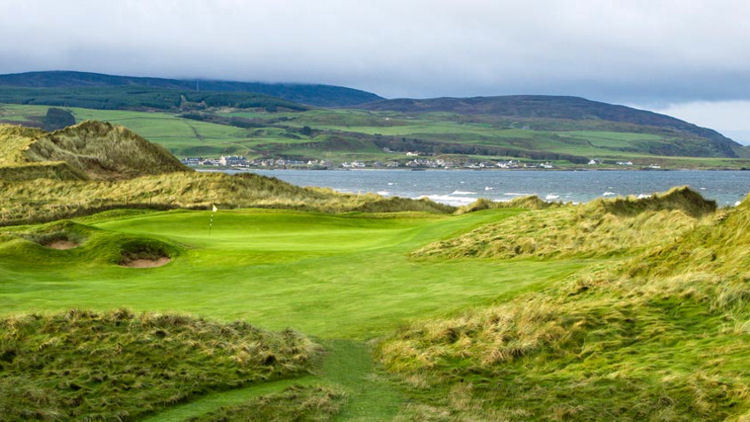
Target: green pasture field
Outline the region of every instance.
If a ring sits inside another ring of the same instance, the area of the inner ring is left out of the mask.
[[[244,128],[183,118],[171,113],[138,111],[102,110],[69,108],[78,121],[89,119],[102,120],[126,126],[149,140],[163,145],[176,155],[214,157],[231,154],[244,155],[250,157],[291,157],[340,161],[360,160],[383,161],[406,158],[403,151],[387,153],[373,143],[373,137],[377,135],[455,144],[485,146],[574,155],[605,160],[633,160],[639,165],[657,164],[675,168],[734,168],[750,166],[750,161],[741,159],[664,156],[647,152],[648,146],[678,144],[683,142],[672,134],[629,132],[625,126],[606,130],[606,123],[582,121],[575,124],[569,122],[555,123],[551,121],[531,122],[515,122],[510,120],[464,121],[460,116],[448,113],[434,113],[411,115],[392,112],[374,112],[358,110],[331,110],[317,109],[301,112],[270,112],[258,110],[217,109],[212,112],[219,116],[251,119],[258,127]],[[46,113],[47,106],[2,104],[0,108],[0,122],[35,123]],[[333,136],[351,140],[349,145],[338,146],[326,142]],[[299,130],[306,126],[316,130],[312,135],[302,135]],[[485,159],[506,159],[502,157],[473,155]],[[568,161],[558,163],[562,167],[571,166]]]

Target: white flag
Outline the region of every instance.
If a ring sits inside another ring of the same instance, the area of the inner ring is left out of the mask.
[[[218,211],[218,208],[214,205],[212,205],[212,212],[214,212]]]

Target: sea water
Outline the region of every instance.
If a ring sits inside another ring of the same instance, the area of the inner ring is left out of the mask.
[[[512,171],[490,170],[431,170],[421,171],[399,170],[248,170],[251,172],[277,178],[296,185],[326,187],[348,193],[362,193],[371,192],[386,196],[396,196],[412,198],[427,197],[438,202],[454,205],[468,204],[479,198],[506,201],[520,196],[535,195],[548,201],[583,202],[600,197],[613,197],[623,195],[644,195],[667,190],[672,187],[687,185],[707,198],[716,200],[721,205],[733,205],[742,200],[750,191],[750,171],[705,171],[695,170],[649,171],[630,170],[620,171],[544,171],[524,170]],[[237,173],[237,170],[226,170],[227,173]]]

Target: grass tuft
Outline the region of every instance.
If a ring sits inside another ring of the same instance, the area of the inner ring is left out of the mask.
[[[265,422],[276,422],[297,421],[316,422],[331,421],[340,410],[344,398],[343,394],[326,387],[292,386],[279,393],[262,396],[243,404],[223,407],[215,411],[199,417],[188,419],[189,422],[248,422],[252,421]]]

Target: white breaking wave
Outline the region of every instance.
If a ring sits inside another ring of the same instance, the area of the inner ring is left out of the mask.
[[[603,193],[602,196],[614,196],[617,194],[614,192],[607,191]]]
[[[651,194],[640,194],[636,197],[639,199],[643,199],[648,198],[652,196]]]
[[[740,205],[741,203],[741,201],[736,201],[734,205],[735,207]]]
[[[477,194],[477,192],[456,190],[449,195],[473,195]]]
[[[503,194],[507,196],[528,196],[532,194],[524,193],[507,192]]]
[[[388,182],[387,184],[388,186],[392,186],[396,183],[392,182]]]
[[[555,200],[560,198],[560,196],[558,195],[553,194],[549,194],[545,196],[545,200]]]
[[[447,195],[423,195],[415,199],[427,198],[436,202],[437,202],[453,206],[458,206],[467,205],[475,201],[477,198],[457,196]]]
[[[490,191],[495,189],[494,188],[489,186],[485,186],[484,190],[486,191]]]
[[[377,194],[383,196],[389,196],[391,193],[388,191],[378,191]]]

